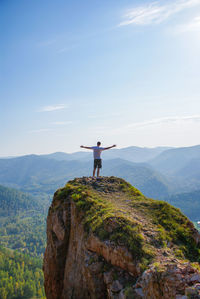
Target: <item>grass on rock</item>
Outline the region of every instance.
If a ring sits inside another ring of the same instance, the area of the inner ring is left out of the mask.
[[[63,200],[67,197],[72,199],[76,205],[87,233],[93,232],[101,241],[109,240],[118,245],[125,245],[132,254],[134,258],[141,262],[141,268],[145,268],[152,260],[156,252],[156,248],[163,248],[173,243],[175,248],[174,253],[183,258],[187,258],[192,261],[199,261],[200,251],[193,239],[192,235],[193,227],[190,221],[178,209],[163,201],[159,201],[147,198],[138,190],[122,179],[111,177],[107,177],[98,182],[94,182],[86,178],[78,179],[68,182],[66,186],[55,193],[55,200]]]

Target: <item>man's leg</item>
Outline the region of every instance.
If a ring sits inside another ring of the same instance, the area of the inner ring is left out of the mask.
[[[96,167],[94,167],[93,172],[93,177],[95,177]]]
[[[100,169],[98,166],[97,171],[97,177],[99,177]]]
[[[99,176],[100,170],[102,167],[102,161],[100,158],[98,161],[97,168],[98,166],[97,173],[97,179]]]

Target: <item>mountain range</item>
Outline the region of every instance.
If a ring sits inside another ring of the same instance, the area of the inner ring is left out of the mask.
[[[43,193],[53,194],[56,188],[63,186],[67,181],[75,177],[86,176],[90,176],[93,165],[93,161],[91,159],[87,161],[81,160],[62,161],[34,155],[20,157],[9,159],[4,159],[0,160],[0,184],[19,189],[26,192],[31,192],[32,194]],[[127,160],[117,158],[103,161],[103,167],[102,174],[105,176],[113,175],[122,177],[135,185],[136,187],[141,189],[144,194],[150,197],[156,197],[168,195],[170,187],[167,183],[167,179],[163,175],[152,169],[152,167],[144,163],[134,163]]]
[[[200,174],[200,168],[195,166],[195,161],[200,161],[200,145],[196,145],[198,146],[189,147],[177,148],[170,149],[162,152],[156,157],[150,161],[148,161],[151,166],[162,173],[168,175],[173,175],[177,176],[181,175],[183,178],[184,176],[188,177],[188,175],[185,170],[190,170],[192,175],[192,173],[194,169]]]
[[[107,159],[111,159],[118,158],[126,160],[133,162],[145,162],[156,157],[161,153],[166,150],[170,149],[170,147],[165,147],[145,148],[133,146],[132,146],[120,149],[111,149],[108,151],[103,152],[103,158],[107,160]],[[43,155],[41,156],[48,158],[57,160],[61,161],[62,160],[80,160],[84,159],[87,160],[91,159],[91,152],[89,152],[81,151],[69,154],[61,152],[56,152],[51,154]]]
[[[191,201],[185,198],[195,192],[195,198],[197,198],[200,190],[200,145],[196,146],[180,148],[159,147],[155,148],[141,148],[133,146],[126,148],[109,150],[102,153],[103,163],[102,176],[116,176],[121,177],[128,181],[143,192],[146,196],[158,199],[173,200],[177,207],[175,198],[183,193],[188,211],[187,207],[191,205]],[[18,157],[0,159],[0,184],[4,186],[15,188],[49,202],[49,199],[53,194],[56,189],[66,184],[67,181],[76,177],[87,176],[91,176],[93,165],[92,151],[81,151],[71,154],[60,152],[45,155],[29,155]],[[195,209],[200,205],[200,200],[196,200]],[[185,208],[181,202],[181,209]],[[192,216],[192,211],[188,213]]]

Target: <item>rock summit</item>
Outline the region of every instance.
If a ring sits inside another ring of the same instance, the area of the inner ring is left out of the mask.
[[[56,191],[48,213],[47,222],[47,245],[45,253],[43,266],[45,281],[45,288],[47,299],[123,299],[128,298],[171,299],[200,298],[199,292],[200,288],[200,235],[188,218],[182,214],[180,210],[163,201],[154,200],[146,197],[138,190],[122,179],[114,177],[103,177],[99,180],[82,177],[68,182],[65,187]]]

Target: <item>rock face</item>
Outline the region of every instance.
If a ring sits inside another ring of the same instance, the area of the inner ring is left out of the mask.
[[[200,282],[199,264],[200,256],[199,243],[200,235],[189,220],[177,209],[164,202],[152,200],[145,197],[136,189],[121,179],[110,177],[97,181],[90,178],[82,178],[71,181],[63,188],[56,192],[47,217],[47,245],[45,253],[43,266],[45,281],[45,288],[47,299],[107,299],[143,298],[156,299],[164,298],[169,299],[199,298]]]

